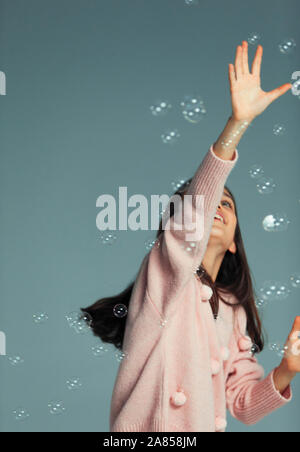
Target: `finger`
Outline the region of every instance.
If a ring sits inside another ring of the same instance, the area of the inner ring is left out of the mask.
[[[297,316],[294,321],[293,326],[291,332],[289,336],[289,339],[293,341],[297,340],[300,336],[299,337],[300,331],[300,316]]]
[[[240,46],[238,46],[236,51],[235,66],[235,71],[237,80],[243,75],[242,64],[242,47]]]
[[[260,76],[261,66],[263,51],[263,47],[260,45],[258,45],[256,53],[253,61],[252,68],[252,74],[258,76]]]
[[[287,83],[273,90],[268,93],[268,96],[270,100],[270,104],[272,102],[284,94],[289,90],[291,89],[292,85],[293,84]]]
[[[247,41],[243,41],[243,47],[242,57],[243,73],[245,74],[249,74],[249,70],[248,55],[248,45]]]
[[[235,70],[233,64],[229,64],[229,79],[231,86],[236,82],[236,77]]]

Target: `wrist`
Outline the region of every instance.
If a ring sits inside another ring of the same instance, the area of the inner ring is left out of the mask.
[[[256,118],[254,117],[242,117],[236,114],[232,113],[229,119],[233,122],[237,124],[248,123],[250,124]]]

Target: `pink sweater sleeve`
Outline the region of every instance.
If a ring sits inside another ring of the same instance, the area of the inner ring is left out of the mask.
[[[237,162],[239,156],[236,148],[233,160],[224,160],[215,155],[212,144],[198,168],[185,195],[190,195],[192,216],[191,221],[195,221],[196,215],[202,215],[203,224],[203,237],[194,242],[194,248],[190,247],[191,241],[185,241],[190,230],[186,230],[186,222],[181,230],[175,230],[173,221],[169,229],[165,228],[164,233],[160,235],[151,251],[148,264],[147,285],[147,294],[161,317],[170,318],[175,312],[182,296],[182,291],[190,278],[194,277],[194,273],[201,263],[207,246],[213,224],[215,214],[222,197],[225,184],[229,174]],[[202,195],[204,202],[199,213],[196,195]]]
[[[247,321],[245,309],[241,305],[237,310],[237,324],[240,332],[237,337],[236,344],[236,353],[232,362],[226,384],[226,405],[232,416],[241,422],[247,425],[252,425],[257,423],[264,417],[292,400],[292,392],[290,384],[282,395],[275,387],[273,378],[274,368],[264,379],[264,370],[255,357],[252,357],[250,351],[245,351],[239,350],[238,341],[241,336],[246,334],[246,325]]]

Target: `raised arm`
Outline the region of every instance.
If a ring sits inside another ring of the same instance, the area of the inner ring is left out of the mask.
[[[217,140],[210,148],[197,170],[185,194],[192,196],[184,199],[184,203],[191,201],[192,209],[192,222],[201,216],[203,220],[203,235],[191,246],[187,238],[190,231],[186,227],[189,223],[185,216],[182,230],[176,230],[174,220],[170,219],[169,228],[165,229],[159,240],[150,252],[147,271],[147,294],[161,318],[168,319],[173,315],[182,297],[182,293],[190,278],[194,278],[196,269],[200,266],[204,256],[213,224],[215,214],[222,197],[225,184],[228,177],[238,159],[238,152],[236,148],[242,136],[253,120],[257,116],[274,100],[291,88],[292,84],[287,84],[269,93],[262,91],[260,85],[260,70],[262,58],[262,47],[258,45],[252,68],[252,73],[249,72],[248,63],[248,48],[245,40],[242,47],[238,46],[236,52],[235,68],[231,63],[229,67],[229,78],[232,106],[232,113],[223,131]],[[197,204],[198,195],[202,195],[203,204]]]

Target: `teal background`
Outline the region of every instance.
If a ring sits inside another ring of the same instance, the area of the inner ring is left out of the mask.
[[[300,68],[299,2],[295,0],[201,1],[199,7],[187,7],[182,0],[41,0],[0,0],[0,68],[7,76],[7,95],[0,98],[1,157],[0,172],[0,223],[1,277],[0,330],[7,334],[7,356],[22,355],[24,364],[12,367],[6,357],[0,357],[0,430],[8,432],[29,431],[108,431],[111,394],[119,363],[110,344],[106,356],[95,358],[90,348],[99,342],[91,335],[78,335],[67,324],[65,315],[102,297],[119,293],[134,279],[146,251],[144,241],[155,236],[155,231],[116,231],[117,240],[113,246],[102,246],[95,222],[97,213],[96,200],[104,192],[118,197],[118,186],[128,186],[128,196],[141,192],[150,200],[151,194],[173,194],[171,181],[192,175],[210,146],[222,131],[231,112],[227,63],[234,63],[235,48],[254,31],[259,32],[264,50],[262,70],[262,87],[267,91],[291,80],[291,74]],[[288,92],[255,120],[238,145],[240,160],[227,182],[236,197],[243,236],[256,290],[267,279],[287,281],[290,275],[300,270],[299,259],[299,132],[300,100]],[[298,375],[292,384],[294,397],[291,403],[270,415],[254,426],[245,426],[229,416],[228,432],[300,432],[300,381]],[[262,319],[270,342],[284,342],[292,326],[295,316],[300,314],[299,291],[295,289],[286,301],[272,303],[264,309]],[[181,117],[177,102],[195,90],[202,94],[208,113],[199,124],[190,124]],[[253,164],[261,164],[278,186],[272,195],[260,195],[248,173]],[[265,215],[283,209],[292,221],[287,232],[267,233],[260,224]],[[168,99],[175,106],[165,118],[152,117],[149,107],[158,98]],[[161,141],[160,135],[168,127],[177,127],[182,137],[171,149]],[[281,361],[267,347],[258,357],[267,373]],[[293,37],[298,44],[292,55],[281,55],[277,45],[286,37]],[[67,412],[60,416],[49,415],[47,404],[56,399],[63,401]],[[78,376],[83,383],[82,389],[74,392],[67,390],[66,379]],[[14,420],[13,410],[20,406],[25,407],[31,416],[24,422]],[[32,315],[44,311],[50,318],[43,326],[34,324]],[[286,133],[279,138],[271,131],[276,122],[286,125]],[[257,46],[248,46],[251,64]]]

